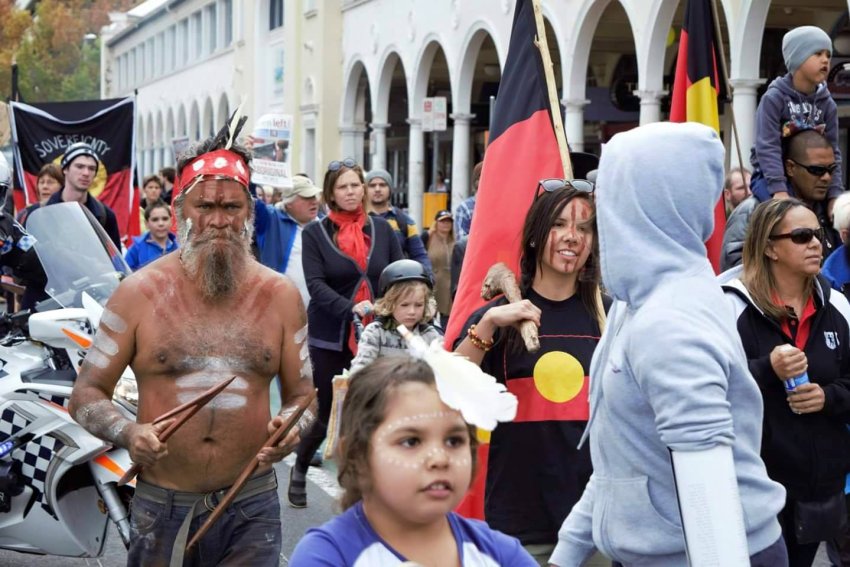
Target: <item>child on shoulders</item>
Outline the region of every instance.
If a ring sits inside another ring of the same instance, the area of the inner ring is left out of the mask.
[[[757,110],[755,142],[751,155],[753,170],[751,185],[752,193],[762,202],[772,197],[785,198],[789,196],[789,187],[785,173],[785,161],[783,157],[783,140],[802,130],[814,129],[820,131],[829,141],[835,153],[835,162],[839,167],[833,172],[827,200],[832,200],[843,192],[840,150],[838,140],[838,128],[837,107],[826,85],[829,72],[832,49],[832,41],[827,33],[815,26],[803,26],[791,30],[783,36],[782,51],[788,73],[772,82],[760,102]]]

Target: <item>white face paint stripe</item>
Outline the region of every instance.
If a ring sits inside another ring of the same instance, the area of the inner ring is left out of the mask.
[[[122,333],[126,332],[128,327],[126,322],[118,315],[108,309],[105,309],[101,317],[100,323],[115,333]]]
[[[94,345],[92,345],[106,355],[113,356],[119,352],[118,344],[110,337],[103,332],[98,332],[95,338]]]

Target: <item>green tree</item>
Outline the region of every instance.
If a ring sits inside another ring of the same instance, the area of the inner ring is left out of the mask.
[[[23,100],[31,102],[80,100],[98,99],[100,95],[100,39],[86,39],[98,35],[103,26],[109,23],[108,12],[113,11],[124,11],[137,4],[137,0],[41,0],[37,5],[34,16],[17,51],[21,95]]]
[[[16,9],[15,0],[0,0],[0,96],[4,100],[9,100],[11,93],[11,66],[28,30],[32,24],[32,17],[28,11]]]

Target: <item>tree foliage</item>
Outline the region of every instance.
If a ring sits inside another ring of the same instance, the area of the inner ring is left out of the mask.
[[[109,11],[125,11],[137,4],[139,0],[39,0],[34,14],[14,8],[15,0],[0,0],[0,32],[4,41],[0,50],[0,95],[7,99],[11,94],[10,65],[12,57],[16,55],[19,75],[19,87],[22,99],[29,102],[81,100],[97,99],[100,95],[100,40],[96,37],[104,25],[109,24]]]

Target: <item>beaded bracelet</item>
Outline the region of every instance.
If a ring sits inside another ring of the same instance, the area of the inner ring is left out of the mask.
[[[494,345],[494,341],[492,338],[488,340],[484,340],[477,334],[476,329],[476,325],[474,324],[469,327],[467,332],[467,336],[474,347],[475,347],[485,352],[489,351]]]

